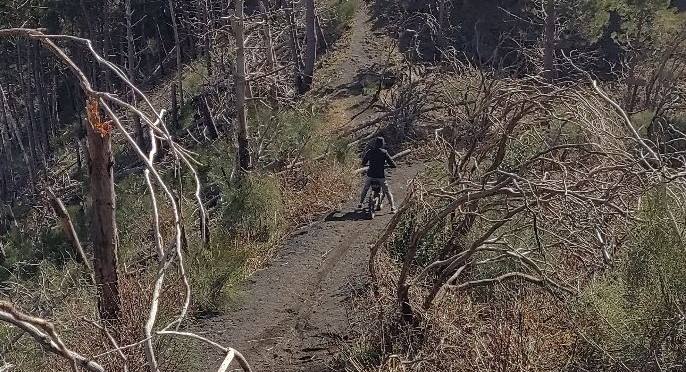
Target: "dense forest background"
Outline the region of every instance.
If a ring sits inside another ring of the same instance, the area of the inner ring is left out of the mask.
[[[78,370],[205,370],[196,341],[186,322],[229,313],[237,285],[271,258],[291,232],[348,200],[356,188],[360,154],[374,136],[385,136],[393,153],[412,148],[411,162],[425,164],[424,173],[408,182],[411,190],[383,232],[372,232],[368,287],[348,303],[359,318],[331,363],[338,370],[428,371],[467,370],[670,371],[683,369],[685,271],[683,266],[686,219],[684,171],[686,2],[662,0],[329,0],[275,0],[193,1],[114,0],[2,1],[0,10],[0,371]],[[390,42],[365,44],[380,59],[351,72],[354,81],[339,85],[340,52],[357,44],[349,38],[360,14],[369,20],[371,37]],[[243,370],[251,370],[238,349],[211,343]]]

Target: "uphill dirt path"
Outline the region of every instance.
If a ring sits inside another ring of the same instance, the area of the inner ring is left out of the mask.
[[[239,289],[247,295],[242,304],[231,310],[224,316],[205,320],[202,328],[209,331],[205,335],[225,345],[229,345],[243,353],[255,371],[335,371],[339,342],[349,339],[351,319],[350,314],[350,298],[366,286],[369,247],[391,218],[387,205],[374,220],[368,220],[366,214],[355,210],[356,201],[350,201],[339,211],[333,211],[322,220],[295,232],[286,242],[277,255],[266,267],[252,275]],[[400,163],[398,169],[390,173],[389,180],[396,199],[403,200],[407,181],[417,174],[421,166]],[[208,366],[220,364],[220,356],[213,352],[206,360]]]
[[[334,371],[341,341],[348,340],[351,334],[350,298],[367,285],[367,267],[369,248],[391,219],[388,206],[373,220],[368,220],[366,214],[355,210],[357,201],[350,200],[318,222],[294,232],[287,240],[267,266],[250,276],[237,290],[245,295],[240,304],[227,311],[225,315],[200,321],[194,328],[211,339],[239,350],[247,359],[255,371]],[[315,84],[317,93],[328,98],[333,117],[330,123],[332,127],[357,124],[374,114],[366,112],[350,123],[348,119],[361,110],[368,98],[359,91],[360,77],[384,63],[384,37],[373,30],[366,6],[362,0],[348,33],[320,63]],[[392,192],[398,202],[404,199],[407,180],[413,178],[423,167],[419,164],[404,164],[400,161],[399,168],[390,172],[389,178]],[[209,348],[201,352],[203,370],[219,364],[223,357]]]

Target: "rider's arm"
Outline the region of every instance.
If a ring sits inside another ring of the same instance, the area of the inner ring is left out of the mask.
[[[369,156],[370,152],[368,150],[363,157],[362,162],[362,166],[366,166],[369,162]]]
[[[388,153],[389,152],[384,152],[385,154],[385,159],[388,164],[391,168],[396,168],[397,166],[393,159],[392,158]]]

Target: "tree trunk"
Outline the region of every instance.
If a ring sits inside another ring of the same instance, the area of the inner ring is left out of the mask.
[[[174,36],[176,56],[176,72],[178,89],[179,97],[179,102],[182,106],[184,102],[183,88],[182,81],[183,77],[182,62],[182,55],[181,44],[179,34],[178,23],[176,17],[176,13],[174,4],[174,0],[169,0],[168,5],[169,3],[171,17]]]
[[[197,2],[199,17],[202,24],[201,31],[203,34],[202,38],[204,46],[203,49],[203,53],[204,53],[207,76],[212,76],[211,46],[210,33],[211,33],[209,7],[208,0],[204,0]]]
[[[38,142],[42,142],[43,156],[44,163],[45,162],[51,151],[49,143],[49,116],[47,110],[47,101],[45,95],[46,89],[43,78],[40,53],[40,48],[37,42],[33,42],[33,60],[32,65],[34,86],[36,90],[36,98],[38,101],[38,111],[40,135],[36,134],[39,138]]]
[[[0,103],[3,107],[8,124],[9,127],[13,130],[15,139],[16,139],[18,147],[24,159],[25,164],[27,168],[30,183],[32,190],[35,190],[35,186],[34,169],[31,161],[29,158],[29,154],[26,150],[22,139],[20,131],[14,116],[13,116],[8,103],[4,88],[0,85]]]
[[[105,321],[110,321],[118,319],[120,311],[120,301],[118,289],[117,256],[117,249],[115,241],[116,228],[115,215],[115,200],[113,176],[113,163],[110,134],[102,134],[95,130],[92,124],[88,124],[87,131],[89,162],[89,172],[92,204],[91,237],[93,245],[94,263],[93,267],[99,295],[98,306],[101,319]]]
[[[632,50],[629,54],[628,65],[628,75],[626,79],[627,88],[624,99],[624,107],[627,112],[631,114],[634,110],[637,92],[638,88],[637,84],[636,71],[638,64],[638,53]]]
[[[232,27],[236,43],[236,68],[235,75],[236,97],[238,126],[237,131],[238,154],[237,169],[238,178],[242,179],[244,175],[251,167],[251,160],[249,148],[249,134],[246,113],[246,72],[245,57],[244,34],[244,0],[236,0],[235,18],[232,21]]]
[[[133,33],[133,26],[132,17],[133,13],[131,7],[131,0],[126,0],[125,6],[127,41],[127,53],[128,77],[132,84],[136,86],[135,52],[135,45]],[[143,130],[140,119],[138,115],[133,115],[134,135],[138,146],[145,151],[147,144],[145,140]],[[136,107],[138,100],[137,96],[133,90],[131,90],[132,100],[132,104]]]
[[[317,44],[316,31],[316,17],[315,0],[304,0],[306,15],[306,47],[304,59],[303,74],[299,91],[302,94],[310,90],[312,85],[314,70],[316,59]]]
[[[448,0],[438,0],[438,13],[437,22],[438,26],[437,35],[437,40],[439,49],[439,53],[443,53],[448,45],[446,34],[446,22],[448,14]]]
[[[545,6],[545,17],[544,54],[543,58],[544,60],[544,79],[548,84],[552,84],[556,76],[555,63],[555,48],[556,44],[555,39],[555,31],[557,18],[556,13],[555,0],[547,0]]]
[[[294,4],[293,0],[290,0],[284,9],[289,31],[289,40],[291,49],[291,53],[293,61],[295,82],[296,89],[300,89],[303,84],[302,82],[303,70],[302,62],[299,43],[297,36],[296,26],[293,12],[294,8]]]
[[[30,154],[31,167],[35,169],[34,165],[36,164],[37,156],[37,151],[36,137],[34,133],[34,122],[35,116],[33,91],[30,80],[27,81],[28,77],[25,78],[22,68],[23,63],[22,61],[20,48],[18,48],[19,64],[17,68],[19,72],[19,79],[24,91],[24,97],[25,103],[28,145]],[[30,52],[28,56],[30,60]]]
[[[269,12],[269,5],[267,0],[260,0],[260,9],[263,14],[263,32],[265,40],[265,50],[268,73],[276,70],[275,56],[271,31],[271,18]],[[270,85],[270,99],[275,103],[278,99],[278,87],[273,81]]]
[[[172,82],[171,89],[171,111],[170,109],[172,123],[173,127],[177,130],[181,129],[180,126],[178,115],[177,91],[177,84]]]

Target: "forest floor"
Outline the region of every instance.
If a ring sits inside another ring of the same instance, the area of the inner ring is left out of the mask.
[[[366,286],[369,248],[391,218],[388,204],[374,220],[368,220],[364,212],[356,210],[357,200],[350,200],[315,223],[293,233],[266,266],[255,273],[236,289],[241,300],[223,315],[198,321],[193,328],[211,339],[239,350],[251,364],[255,371],[335,371],[342,341],[348,340],[352,334],[351,298]],[[375,69],[380,70],[388,54],[383,35],[374,31],[365,5],[361,4],[347,33],[324,58],[318,71],[315,93],[326,98],[329,103],[330,125],[332,129],[358,124],[374,113],[361,114],[354,120],[349,120],[365,106],[370,97],[363,95],[364,77]],[[424,167],[420,164],[400,163],[398,168],[390,172],[390,185],[397,201],[403,200],[407,181],[412,178]],[[207,370],[209,366],[219,365],[223,356],[208,348],[201,351],[198,370]]]

